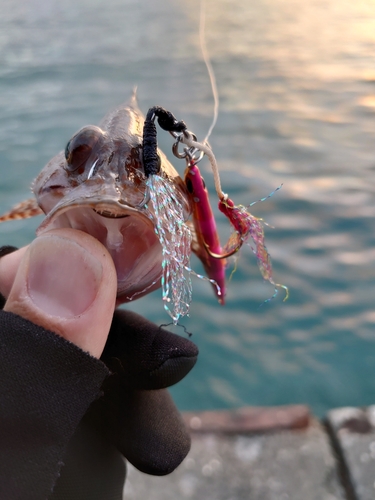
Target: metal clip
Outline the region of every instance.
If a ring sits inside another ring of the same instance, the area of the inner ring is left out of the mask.
[[[180,159],[186,158],[187,155],[186,150],[188,148],[185,148],[183,153],[180,153],[178,150],[179,144],[182,140],[183,136],[183,134],[179,134],[173,133],[172,134],[176,139],[176,140],[172,147],[172,151],[175,156]]]
[[[179,143],[183,143],[184,136],[188,137],[192,137],[193,141],[197,141],[196,135],[189,131],[185,131],[182,133],[174,133],[176,132],[171,133],[176,140],[172,147],[172,151],[175,156],[180,159],[185,158],[190,162],[193,161],[196,165],[203,157],[205,153],[196,148],[192,147],[188,148],[186,146],[181,154],[178,149],[179,147]],[[196,154],[199,152],[199,155]]]

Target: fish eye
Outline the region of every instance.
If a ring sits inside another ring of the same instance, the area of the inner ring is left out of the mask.
[[[65,149],[65,157],[67,164],[64,169],[70,172],[74,172],[83,173],[78,170],[83,170],[85,164],[90,157],[100,140],[104,136],[104,132],[99,127],[93,126],[88,126],[79,130],[69,141]]]

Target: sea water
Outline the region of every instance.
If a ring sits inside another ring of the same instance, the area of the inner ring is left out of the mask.
[[[273,286],[263,281],[250,248],[243,248],[228,288],[225,307],[218,304],[208,283],[193,277],[193,298],[190,317],[182,321],[201,351],[195,370],[171,391],[180,409],[211,409],[307,402],[319,416],[332,407],[375,403],[375,0],[264,0],[234,3],[230,0],[206,0],[206,41],[216,76],[221,103],[219,119],[210,140],[220,166],[223,188],[236,203],[247,204],[267,195],[283,183],[283,187],[271,199],[255,205],[251,211],[274,228],[266,227],[266,244],[273,261],[275,281],[289,286],[290,298],[283,304],[283,292],[259,308],[273,293]],[[162,105],[184,121],[200,140],[205,136],[212,117],[212,92],[199,47],[199,1],[75,0],[0,0],[0,212],[30,196],[29,184],[51,157],[64,148],[71,135],[82,126],[97,123],[107,111],[126,101],[137,85],[140,107],[145,113],[152,105]],[[0,244],[24,245],[32,240],[40,218],[1,224]],[[127,306],[159,324],[169,322],[161,301],[160,290]],[[159,133],[160,145],[182,174],[185,164],[171,155],[171,136]],[[216,200],[208,160],[200,163],[215,206]],[[223,241],[229,234],[228,222],[218,213],[218,222]],[[198,272],[203,272],[198,260],[194,258],[191,266]]]

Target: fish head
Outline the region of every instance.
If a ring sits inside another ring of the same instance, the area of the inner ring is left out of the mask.
[[[118,303],[125,302],[146,294],[159,287],[162,274],[163,251],[156,233],[156,217],[154,208],[150,202],[146,176],[144,172],[142,156],[142,139],[144,118],[138,107],[135,94],[129,102],[107,115],[97,127],[92,125],[84,127],[74,134],[63,151],[50,160],[33,183],[33,190],[39,206],[47,216],[37,230],[38,235],[55,228],[71,228],[83,231],[98,239],[109,251],[116,267],[118,286]],[[182,179],[163,153],[158,149],[161,167],[159,174],[169,183],[182,206],[187,220],[191,211],[188,195]]]

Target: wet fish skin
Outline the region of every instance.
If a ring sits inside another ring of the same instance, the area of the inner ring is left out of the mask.
[[[143,120],[135,92],[129,101],[106,115],[99,125],[85,127],[73,135],[66,148],[50,160],[33,182],[32,187],[35,199],[25,201],[0,218],[1,221],[24,218],[43,213],[47,215],[37,230],[38,235],[54,228],[69,227],[87,232],[98,239],[109,251],[114,261],[118,279],[118,303],[140,297],[160,287],[163,260],[162,249],[156,234],[153,220],[153,208],[147,202],[147,189],[142,160]],[[158,150],[161,161],[161,175],[169,182],[183,208],[187,220],[191,212],[190,200],[183,180],[162,152]]]

